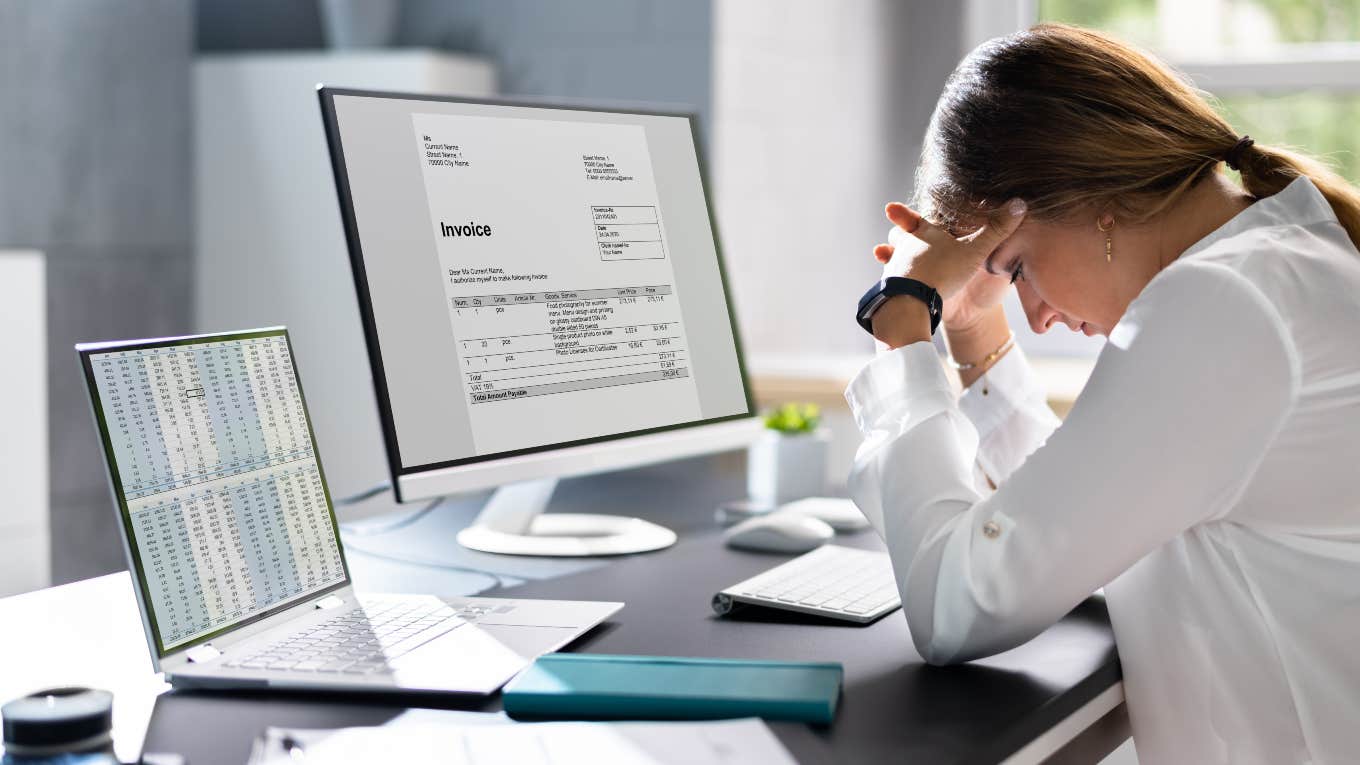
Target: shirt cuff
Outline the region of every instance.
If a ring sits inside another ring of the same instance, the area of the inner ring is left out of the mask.
[[[954,394],[933,343],[921,341],[882,353],[865,365],[850,383],[844,394],[861,432],[868,435],[876,424],[885,416],[908,409],[911,403],[932,399],[941,402],[953,402]]]
[[[972,423],[983,441],[1023,406],[1025,401],[1036,397],[1040,400],[1044,400],[1046,393],[1043,385],[1020,347],[1016,345],[1009,351],[970,386],[965,390],[958,403],[960,409]]]

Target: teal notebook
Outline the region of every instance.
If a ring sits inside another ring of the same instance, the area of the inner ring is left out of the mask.
[[[540,657],[503,689],[503,709],[513,715],[567,719],[708,719],[748,717],[828,724],[834,719],[844,671],[840,663],[805,663],[670,657],[556,653]]]

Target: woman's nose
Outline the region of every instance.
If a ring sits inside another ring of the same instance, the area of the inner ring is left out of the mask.
[[[1058,314],[1056,310],[1046,304],[1035,292],[1022,282],[1016,282],[1016,289],[1025,313],[1032,330],[1036,333],[1041,334],[1046,332]]]

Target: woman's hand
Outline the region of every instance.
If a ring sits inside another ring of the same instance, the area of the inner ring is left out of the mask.
[[[981,228],[965,237],[955,238],[903,204],[891,203],[885,208],[888,218],[909,236],[896,244],[881,244],[874,248],[874,255],[884,266],[884,276],[907,276],[921,281],[935,288],[943,300],[942,322],[951,334],[971,332],[996,311],[1010,283],[1006,275],[989,273],[981,266],[990,253],[1018,227],[1024,218],[1025,209],[1023,201],[1013,200],[1004,210],[995,215]],[[930,337],[927,324],[924,337],[920,337],[919,328],[887,327],[893,317],[910,321],[914,311],[885,311],[894,300],[883,306],[884,334],[878,338],[896,348],[906,335],[922,339]],[[875,314],[875,334],[879,335],[879,315]]]

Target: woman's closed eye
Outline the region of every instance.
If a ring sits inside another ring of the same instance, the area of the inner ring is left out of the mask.
[[[1023,278],[1023,265],[1017,260],[1010,270],[1011,272],[1011,276],[1010,283],[1013,284],[1019,279]]]

